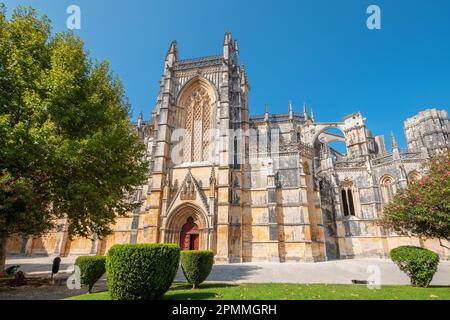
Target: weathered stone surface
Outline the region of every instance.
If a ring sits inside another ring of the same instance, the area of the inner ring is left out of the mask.
[[[305,105],[302,113],[294,113],[291,103],[287,114],[270,114],[267,107],[264,115],[249,117],[249,85],[244,67],[238,64],[238,51],[229,34],[225,35],[223,55],[189,60],[179,60],[175,42],[166,57],[160,92],[149,122],[140,121],[133,127],[147,147],[147,158],[150,164],[148,181],[136,191],[136,199],[142,206],[127,217],[118,218],[112,235],[102,240],[80,239],[68,240],[66,221],[61,221],[63,229],[38,239],[11,238],[8,247],[10,253],[33,254],[105,254],[114,243],[171,243],[216,251],[216,261],[221,263],[261,261],[292,262],[308,262],[357,257],[386,257],[390,250],[398,245],[412,244],[428,247],[439,253],[443,259],[449,259],[450,253],[433,240],[422,242],[414,238],[400,237],[381,230],[374,222],[382,213],[383,207],[398,189],[407,187],[408,182],[423,176],[422,163],[431,156],[448,149],[450,129],[446,110],[427,109],[404,122],[409,150],[400,150],[392,136],[393,151],[388,153],[382,136],[373,137],[360,113],[349,114],[341,122],[323,123],[316,121]],[[197,226],[196,233],[181,239],[181,230],[191,217]],[[341,154],[329,144],[335,141],[345,142],[347,154]],[[329,129],[338,130],[343,134],[328,133]]]

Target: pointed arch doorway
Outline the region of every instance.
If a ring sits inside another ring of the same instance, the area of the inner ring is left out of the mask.
[[[210,227],[210,223],[207,216],[199,206],[189,202],[184,202],[173,210],[162,223],[161,235],[163,243],[171,243],[179,245],[181,250],[197,249],[202,250],[211,250],[211,247],[213,232]]]
[[[195,222],[193,217],[189,217],[186,222],[183,226],[181,231],[180,234],[180,246],[181,250],[198,250],[199,248],[199,240],[200,234],[198,226]]]

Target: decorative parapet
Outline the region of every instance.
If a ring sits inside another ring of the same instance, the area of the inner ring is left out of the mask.
[[[300,155],[304,156],[310,159],[314,158],[314,148],[310,145],[302,142],[298,142],[298,148]]]
[[[416,161],[419,160],[423,160],[422,154],[421,152],[411,151],[405,149],[401,150],[400,150],[399,154],[401,162],[402,161],[407,161],[412,160]],[[391,163],[395,160],[392,154],[386,154],[376,157],[371,158],[371,163],[373,166],[377,166]]]
[[[380,165],[382,164],[389,163],[393,161],[393,157],[392,154],[386,154],[379,157],[371,159],[371,164],[374,166]]]
[[[290,119],[288,112],[287,114],[270,114],[268,117],[268,121],[271,122],[275,122],[292,121],[290,120],[299,121],[304,121],[305,119],[303,114],[299,113],[293,113],[293,117],[294,118]],[[256,115],[251,117],[250,117],[249,121],[255,123],[266,122],[266,120],[265,115]]]
[[[421,154],[421,152],[408,152],[410,151],[406,152],[400,153],[400,159],[403,160],[418,160],[422,159]]]
[[[176,71],[192,69],[206,67],[221,65],[224,61],[222,56],[217,55],[215,56],[210,56],[193,59],[187,59],[179,61],[174,67],[175,72]]]
[[[366,166],[366,161],[364,160],[360,160],[356,161],[338,161],[335,163],[335,167],[339,169],[340,168],[362,168]]]
[[[150,125],[152,121],[151,119],[149,120],[143,120],[142,123],[143,126]],[[132,127],[136,127],[138,126],[138,122],[134,121],[132,123],[131,121],[131,125]]]

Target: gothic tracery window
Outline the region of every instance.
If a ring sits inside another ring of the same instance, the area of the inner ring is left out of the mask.
[[[381,180],[380,184],[382,192],[384,203],[389,203],[393,198],[395,194],[396,189],[395,188],[395,184],[394,179],[390,176],[386,176],[381,179]]]
[[[199,162],[209,160],[209,148],[210,141],[209,137],[211,132],[211,116],[212,112],[211,99],[207,91],[202,86],[192,92],[185,102],[184,109],[185,118],[184,121],[186,132],[183,154],[185,162]]]
[[[342,206],[344,214],[344,216],[355,216],[355,207],[353,195],[353,183],[349,181],[344,181],[341,185],[341,196]]]

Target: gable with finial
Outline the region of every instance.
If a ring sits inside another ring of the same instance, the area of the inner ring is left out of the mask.
[[[193,203],[200,207],[207,214],[209,214],[209,207],[207,198],[199,183],[192,174],[190,168],[183,181],[180,185],[175,195],[171,201],[167,209],[167,216],[176,208],[184,203],[188,202]]]

